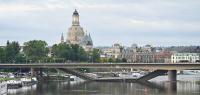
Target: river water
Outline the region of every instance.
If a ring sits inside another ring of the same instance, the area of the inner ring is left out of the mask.
[[[167,81],[167,76],[161,76],[151,80],[147,83],[129,83],[109,82],[47,82],[39,83],[36,85],[25,87],[18,89],[8,90],[8,94],[6,95],[200,95],[200,85],[199,85],[194,81],[199,80],[200,80],[200,75],[177,75],[178,79],[177,83],[171,83]]]

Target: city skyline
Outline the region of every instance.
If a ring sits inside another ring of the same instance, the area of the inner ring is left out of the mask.
[[[129,0],[125,1],[121,0],[116,1],[114,0],[84,0],[42,0],[38,1],[32,0],[33,1],[19,0],[10,0],[8,1],[0,0],[0,45],[5,45],[7,40],[20,42],[21,46],[25,42],[31,40],[37,39],[38,40],[45,40],[50,45],[60,42],[60,37],[63,32],[65,36],[71,23],[72,13],[76,7],[80,14],[80,22],[81,26],[85,28],[91,35],[95,46],[110,46],[115,43],[120,43],[124,45],[129,46],[134,43],[141,45],[150,44],[155,46],[186,45],[199,45],[200,39],[199,40],[200,30],[200,14],[198,12],[200,1],[196,0],[192,2],[188,0],[182,1],[178,0],[174,1],[172,0],[164,1],[158,0],[154,0],[147,2],[143,0],[139,1],[133,0]]]

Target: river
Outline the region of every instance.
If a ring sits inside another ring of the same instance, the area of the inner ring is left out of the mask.
[[[161,76],[151,80],[147,83],[129,83],[109,82],[51,82],[45,82],[39,83],[36,85],[25,87],[18,89],[8,90],[8,94],[6,95],[200,95],[200,85],[199,85],[194,81],[199,80],[200,80],[200,75],[178,75],[177,78],[178,79],[177,83],[171,83],[167,81],[167,76]]]

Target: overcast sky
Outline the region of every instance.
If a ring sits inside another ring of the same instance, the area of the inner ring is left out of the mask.
[[[124,45],[129,46],[134,43],[141,45],[150,44],[155,46],[184,45],[200,45],[200,0],[0,0],[0,45],[5,45],[7,40],[14,41],[19,41],[21,45],[25,42],[31,40],[37,39],[38,40],[45,40],[50,45],[60,42],[60,37],[63,32],[65,35],[65,40],[67,35],[68,29],[71,26],[72,14],[75,8],[78,10],[80,17],[80,23],[84,30],[87,30],[91,35],[95,46],[110,46],[114,43],[120,43]]]

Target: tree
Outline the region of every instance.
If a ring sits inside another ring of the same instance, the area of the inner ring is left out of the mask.
[[[126,58],[122,58],[122,62],[125,62],[126,64],[127,60]]]
[[[7,58],[5,58],[7,62],[15,63],[17,60],[16,59],[17,57],[20,53],[20,47],[18,43],[19,42],[12,41],[14,42],[9,43],[11,42],[7,41],[7,46],[5,48],[5,57]]]
[[[84,62],[88,60],[88,56],[86,55],[88,55],[83,48],[76,44],[75,45],[71,44],[71,50],[72,48],[71,55],[71,59],[72,61],[76,61],[81,62],[79,61],[84,61]]]
[[[88,57],[87,58],[87,53],[85,52],[83,48],[78,45],[69,44],[63,43],[59,43],[61,44],[57,44],[53,45],[52,50],[53,55],[54,59],[60,59],[58,60],[63,59],[65,60],[63,61],[69,61],[67,60],[72,61],[79,61],[77,62],[83,61],[87,61]]]
[[[109,57],[108,62],[113,63],[114,61],[111,57],[110,59]]]
[[[5,61],[5,49],[4,48],[0,48],[0,63],[4,63]]]
[[[100,62],[100,50],[98,49],[93,49],[92,54],[91,58],[92,56],[91,61],[96,62]]]
[[[26,62],[26,58],[25,55],[20,53],[20,55],[19,53],[16,57],[16,63],[22,63]]]
[[[47,45],[48,44],[44,41],[40,40],[34,40],[26,42],[24,44],[23,52],[24,52],[26,57],[29,57],[25,59],[29,59],[29,61],[36,62],[37,61],[38,63],[38,61],[43,59],[43,58],[47,57],[48,51],[49,51]]]
[[[71,54],[71,52],[72,50],[70,46],[71,45],[69,45],[65,43],[59,43],[61,44],[56,44],[52,46],[52,49],[53,57],[58,59],[61,58],[65,59],[66,60],[70,60],[71,56],[70,58]]]

